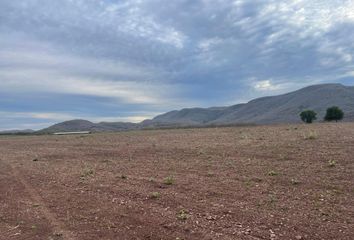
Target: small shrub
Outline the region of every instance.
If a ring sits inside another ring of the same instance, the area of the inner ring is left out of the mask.
[[[307,140],[314,140],[318,138],[318,136],[316,132],[315,131],[311,131],[306,135],[304,135],[304,139]]]
[[[324,118],[325,121],[335,121],[337,122],[338,120],[342,120],[344,116],[344,112],[338,107],[337,106],[333,106],[333,107],[328,108],[326,114]]]
[[[291,179],[292,186],[293,185],[297,185],[301,183],[299,180],[295,179]]]
[[[253,183],[252,184],[251,180],[246,180],[245,183],[246,188],[247,187],[251,187]]]
[[[269,203],[271,204],[275,204],[277,201],[277,199],[275,195],[270,194],[269,197]]]
[[[174,178],[171,176],[169,176],[164,179],[164,184],[167,185],[172,185],[174,182]]]
[[[182,210],[177,214],[177,218],[180,220],[184,221],[188,219],[189,217],[188,213],[184,210]]]
[[[300,116],[302,121],[306,123],[312,123],[315,119],[316,121],[316,117],[317,113],[311,110],[306,110],[302,112],[301,111]]]
[[[329,160],[328,162],[328,166],[331,167],[335,167],[336,163],[336,161],[334,160]]]
[[[269,171],[268,174],[268,176],[277,176],[278,174],[278,173],[272,170],[273,171]]]
[[[94,174],[94,170],[90,168],[87,168],[83,169],[83,170],[81,174],[81,178],[86,178],[93,175]]]
[[[150,196],[150,198],[155,199],[159,198],[161,194],[158,192],[152,192]]]

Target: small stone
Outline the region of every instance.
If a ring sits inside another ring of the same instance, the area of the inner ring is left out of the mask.
[[[297,240],[301,240],[302,238],[302,236],[298,235],[295,237]]]
[[[56,232],[52,235],[59,237],[62,237],[64,235],[60,232]]]
[[[249,235],[251,233],[251,229],[249,228],[245,230],[247,231],[244,232],[244,234]]]

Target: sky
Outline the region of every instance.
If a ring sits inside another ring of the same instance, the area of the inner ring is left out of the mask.
[[[0,130],[11,129],[39,129],[61,121],[73,119],[86,119],[94,122],[107,121],[127,121],[138,122],[164,112],[187,107],[200,107],[223,106],[246,102],[254,98],[288,92],[310,85],[333,82],[354,86],[354,0],[127,0],[0,0]]]

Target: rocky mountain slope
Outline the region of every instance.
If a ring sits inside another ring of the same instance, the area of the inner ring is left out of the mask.
[[[130,130],[137,128],[139,126],[138,125],[134,123],[114,122],[111,123],[107,122],[95,123],[89,122],[91,121],[76,119],[78,120],[73,120],[62,122],[41,130],[38,132],[43,133],[63,132],[82,131],[103,132],[117,131]]]
[[[276,96],[264,97],[256,99],[244,104],[239,104],[227,107],[195,108],[188,108],[169,112],[157,116],[150,120],[146,120],[138,124],[130,123],[94,123],[84,120],[73,120],[57,124],[41,131],[49,132],[62,131],[116,131],[145,128],[153,127],[172,126],[193,126],[214,125],[237,124],[262,124],[285,123],[295,123],[300,122],[299,113],[307,108],[318,112],[318,121],[322,120],[327,108],[333,106],[339,106],[345,113],[344,121],[354,121],[354,87],[337,84],[323,84],[306,87],[296,91]]]

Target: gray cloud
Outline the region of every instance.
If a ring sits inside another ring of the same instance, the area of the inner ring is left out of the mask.
[[[125,1],[101,0],[68,0],[56,1],[34,0],[5,0],[0,2],[0,92],[11,98],[19,94],[64,94],[100,98],[101,103],[114,101],[119,106],[129,106],[130,112],[144,107],[147,115],[181,107],[232,104],[255,97],[288,91],[310,84],[336,81],[345,78],[347,84],[353,76],[354,40],[354,0],[348,0],[285,0],[252,0],[199,0],[195,1],[135,0]],[[0,106],[8,109],[12,107],[15,113],[20,103]],[[98,113],[94,118],[118,116]],[[70,116],[85,116],[84,112],[71,113],[69,108]],[[120,109],[120,114],[126,118],[128,113]],[[32,104],[39,104],[34,99]]]

